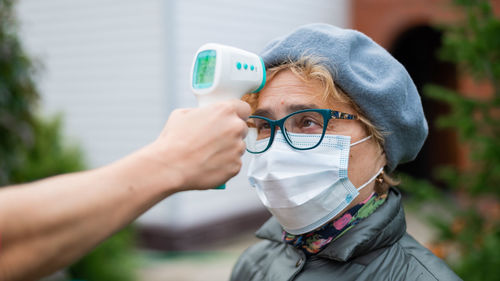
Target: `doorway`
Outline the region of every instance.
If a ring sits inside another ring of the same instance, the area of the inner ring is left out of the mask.
[[[437,119],[441,116],[449,112],[449,107],[445,104],[427,97],[424,92],[424,87],[429,84],[435,84],[452,89],[456,89],[457,85],[457,73],[455,65],[438,60],[438,51],[441,45],[442,32],[426,25],[413,27],[401,33],[393,43],[389,51],[393,56],[405,66],[413,80],[421,96],[424,110],[429,126],[429,135],[422,149],[415,160],[409,163],[398,166],[397,171],[408,174],[416,178],[426,179],[438,184],[435,174],[435,168],[444,165],[457,165],[458,146],[456,133],[449,129],[442,129],[437,126]]]

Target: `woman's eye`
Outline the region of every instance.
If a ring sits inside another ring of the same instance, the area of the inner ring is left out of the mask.
[[[313,125],[315,125],[313,124],[315,123],[310,120],[305,120],[303,126],[307,127]]]
[[[259,132],[269,130],[270,128],[270,127],[269,123],[265,122],[259,122],[261,123],[257,124],[257,128]]]
[[[264,124],[260,124],[259,127],[259,129],[265,129],[269,128],[269,124],[265,123]]]
[[[313,120],[309,119],[303,119],[301,123],[301,127],[305,128],[309,127],[318,126],[319,124]]]

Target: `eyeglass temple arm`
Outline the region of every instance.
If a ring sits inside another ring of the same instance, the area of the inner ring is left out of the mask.
[[[358,120],[359,119],[357,115],[350,114],[333,110],[331,110],[331,118],[338,119],[356,120]]]

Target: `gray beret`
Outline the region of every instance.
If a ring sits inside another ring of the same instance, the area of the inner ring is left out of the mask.
[[[298,28],[286,36],[275,39],[266,46],[261,54],[267,69],[290,60],[297,60],[304,55],[318,56],[323,59],[320,63],[328,68],[335,82],[361,109],[368,119],[384,133],[385,142],[384,147],[388,163],[388,171],[392,172],[398,164],[413,160],[422,147],[428,133],[428,129],[419,94],[411,78],[405,68],[382,47],[365,35],[355,30],[344,29],[326,24],[310,24]]]

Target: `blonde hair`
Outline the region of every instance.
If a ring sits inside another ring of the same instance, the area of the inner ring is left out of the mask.
[[[362,111],[356,103],[335,83],[332,75],[328,69],[322,63],[323,58],[305,55],[297,60],[289,59],[281,64],[273,67],[266,71],[267,78],[265,83],[269,83],[280,72],[284,70],[289,70],[293,73],[300,79],[305,82],[314,81],[319,81],[324,89],[321,98],[331,105],[334,101],[339,101],[350,105],[356,112],[356,114],[366,130],[368,134],[372,136],[381,151],[383,151],[384,139],[384,135],[369,119],[365,117]],[[375,190],[378,193],[386,192],[388,188],[399,184],[400,183],[387,174],[382,173],[383,182],[376,181]],[[258,105],[259,93],[251,93],[243,96],[242,100],[248,103],[254,112]]]

